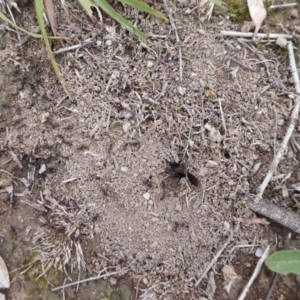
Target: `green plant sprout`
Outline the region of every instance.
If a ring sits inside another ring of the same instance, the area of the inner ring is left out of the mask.
[[[294,273],[295,274],[300,275],[300,250],[283,250],[274,253],[267,258],[265,262],[268,268],[273,271],[282,274],[286,275],[290,273]]]

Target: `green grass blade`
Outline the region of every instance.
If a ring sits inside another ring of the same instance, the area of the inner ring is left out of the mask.
[[[142,39],[146,39],[146,35],[135,27],[128,21],[125,19],[113,9],[111,5],[110,5],[104,0],[94,0],[95,5],[96,4],[111,17],[114,19],[119,23],[126,29],[131,32],[132,32],[140,38]]]
[[[223,2],[224,1],[218,0],[209,0],[209,2],[213,3],[220,6],[224,6],[227,4]]]
[[[59,66],[58,65],[54,57],[47,34],[43,17],[43,0],[34,0],[35,4],[36,14],[38,22],[46,47],[52,65],[56,75],[57,75],[58,79],[62,85],[68,96],[70,97],[70,95],[66,85],[65,81],[60,72]]]
[[[78,0],[81,5],[88,15],[90,17],[92,17],[93,14],[91,9],[90,7],[91,3],[90,0]]]
[[[143,3],[138,0],[118,0],[124,4],[127,4],[139,10],[153,15],[166,21],[168,21],[168,19],[165,15],[160,12],[153,9],[147,5]]]
[[[18,26],[15,24],[0,11],[0,19],[2,19],[4,21],[8,23],[16,29],[29,35],[35,38],[42,38],[44,37],[40,34],[33,33],[28,31],[23,28]],[[59,37],[51,37],[49,38],[55,39],[59,39]]]

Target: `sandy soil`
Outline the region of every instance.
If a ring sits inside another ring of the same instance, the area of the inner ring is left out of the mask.
[[[60,34],[69,37],[74,44],[90,39],[92,43],[75,51],[55,55],[70,89],[72,100],[67,97],[54,75],[42,42],[30,39],[21,49],[16,49],[17,38],[14,33],[2,30],[0,58],[1,97],[0,126],[0,254],[7,263],[13,281],[6,299],[57,299],[63,297],[61,293],[51,291],[52,287],[105,272],[120,272],[106,280],[92,282],[63,290],[68,299],[135,299],[235,299],[250,277],[257,262],[256,250],[271,244],[272,250],[282,247],[288,231],[254,214],[245,203],[245,197],[255,193],[264,177],[285,133],[293,103],[293,89],[286,51],[273,44],[248,44],[260,50],[257,55],[235,39],[221,37],[220,30],[240,30],[243,24],[232,22],[225,12],[217,12],[208,23],[205,8],[197,7],[198,1],[177,1],[169,2],[181,41],[182,63],[182,80],[180,73],[179,47],[171,25],[118,4],[116,9],[150,35],[148,42],[140,41],[105,16],[103,31],[92,25],[77,3],[67,2],[68,13],[56,2]],[[299,126],[291,144],[264,196],[272,202],[296,211],[297,195],[294,191],[299,184],[298,153]],[[292,276],[282,280],[275,292],[277,299],[299,299],[299,282]],[[251,290],[247,299],[265,298],[274,276],[265,268]],[[238,223],[240,227],[207,278],[196,288],[195,283]],[[29,3],[18,17],[18,22],[27,28],[36,27],[33,6]],[[228,283],[222,272],[223,266],[232,266],[236,279],[228,294],[223,287]],[[288,18],[283,25],[291,32],[300,25],[298,19]],[[266,24],[263,31],[282,32],[279,25]],[[53,42],[53,51],[69,46],[63,42]],[[153,7],[164,12],[162,1],[157,1]],[[297,246],[299,238],[293,234],[292,243]]]

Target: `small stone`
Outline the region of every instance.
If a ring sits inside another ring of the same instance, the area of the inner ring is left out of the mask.
[[[149,285],[147,284],[149,283],[147,278],[145,277],[144,276],[143,280],[142,280],[145,285]]]
[[[50,116],[49,112],[46,112],[41,114],[41,118],[39,119],[41,119],[41,123],[45,123],[49,117]]]
[[[46,196],[50,196],[51,194],[51,193],[50,189],[46,188],[43,192],[43,195]]]
[[[117,280],[114,278],[110,278],[110,280],[109,280],[111,285],[116,285],[117,284]]]
[[[128,167],[126,167],[122,166],[121,169],[121,171],[126,173],[128,171]]]
[[[149,200],[150,199],[150,195],[147,191],[147,193],[144,193],[143,196],[146,200]]]
[[[182,211],[182,208],[180,204],[176,204],[175,209],[175,210],[179,212]]]
[[[258,257],[262,257],[262,256],[264,252],[262,248],[258,247],[256,250],[255,255]]]
[[[229,223],[225,221],[224,224],[224,226],[225,230],[229,231],[230,229],[230,224]]]
[[[150,60],[147,62],[147,67],[150,68],[154,66],[154,62]]]
[[[178,89],[178,93],[182,96],[184,96],[186,92],[186,88],[179,86]]]
[[[126,121],[122,124],[123,130],[125,132],[129,131],[128,130],[131,126],[130,122]]]
[[[151,200],[150,200],[147,202],[151,205],[153,205],[155,203]]]
[[[46,165],[45,164],[41,164],[40,168],[38,172],[40,174],[44,173],[46,170]]]
[[[298,10],[295,8],[293,8],[290,12],[291,17],[294,17],[292,18],[297,19],[299,17]]]
[[[285,49],[287,46],[287,39],[280,37],[278,39],[277,37],[276,44],[277,45],[280,47]]]
[[[210,132],[209,136],[210,136],[211,141],[215,142],[219,142],[217,143],[221,142],[222,138],[219,130],[218,130],[213,127]]]
[[[214,161],[209,160],[207,164],[207,167],[214,167],[218,166],[218,163]]]

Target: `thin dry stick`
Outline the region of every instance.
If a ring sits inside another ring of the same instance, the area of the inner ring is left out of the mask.
[[[119,271],[115,271],[117,272],[113,272],[98,276],[91,277],[89,278],[74,282],[60,286],[57,287],[52,289],[52,291],[55,291],[68,287],[82,283],[88,282],[91,281],[96,280],[107,277],[119,274],[121,272]]]
[[[286,4],[274,5],[273,5],[268,8],[269,10],[281,8],[285,8],[290,7],[297,6],[297,3],[284,3]]]
[[[91,41],[88,41],[75,45],[59,49],[53,52],[55,55],[74,50],[88,46],[92,44],[95,44],[95,42]]]
[[[273,39],[282,38],[289,39],[293,39],[293,35],[283,34],[267,34],[259,33],[255,36],[258,38],[264,38]],[[243,37],[252,38],[254,34],[252,33],[239,32],[229,31],[220,31],[221,35],[235,37]]]
[[[228,245],[231,241],[234,235],[239,229],[239,223],[238,223],[227,239],[226,241],[221,248],[216,254],[208,266],[203,273],[199,279],[195,284],[195,287],[197,287],[201,282],[208,272],[212,267],[224,250]]]
[[[251,277],[246,285],[243,290],[238,299],[238,300],[242,300],[245,299],[246,295],[254,281],[258,275],[265,260],[268,256],[270,247],[269,245],[258,262],[256,267]]]
[[[183,78],[182,71],[182,59],[181,42],[178,33],[177,28],[176,26],[170,10],[167,4],[167,0],[163,0],[164,6],[164,8],[166,12],[169,17],[172,28],[175,33],[177,45],[178,45],[179,64],[180,82],[182,82],[182,76]]]
[[[295,105],[293,110],[291,116],[290,124],[279,150],[275,156],[269,168],[269,170],[264,180],[261,185],[258,189],[257,196],[255,200],[257,202],[260,200],[263,194],[277,167],[281,159],[294,130],[298,117],[299,113],[300,103],[300,98],[296,97],[295,101]],[[295,86],[296,92],[299,96],[300,92],[300,83],[296,65],[292,42],[289,42],[288,45],[289,58],[290,66]]]
[[[9,6],[10,5],[6,5],[7,7],[7,9],[10,15],[11,19],[15,25],[17,25],[15,21],[15,19],[13,15]],[[20,35],[18,31],[16,31],[18,38],[19,42],[21,39]]]
[[[136,289],[135,287],[136,291],[135,300],[139,300],[138,299],[139,285],[141,280],[143,279],[143,275],[139,275],[137,276],[133,276],[133,277],[138,279]]]
[[[218,98],[220,111],[221,115],[222,123],[223,123],[223,127],[225,131],[225,135],[224,139],[225,138],[227,134],[227,130],[224,116],[222,106],[221,100],[222,99]]]

